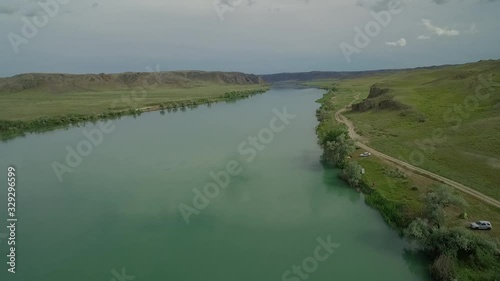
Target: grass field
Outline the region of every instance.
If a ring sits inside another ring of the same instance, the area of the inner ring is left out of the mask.
[[[427,216],[424,195],[437,190],[440,184],[428,178],[415,173],[409,170],[396,167],[393,163],[374,157],[363,158],[358,156],[365,151],[358,149],[350,156],[366,170],[363,179],[368,187],[366,198],[366,202],[380,211],[386,220],[397,229],[401,230],[407,226],[399,224],[394,218],[402,218],[406,223],[418,217],[422,218]],[[457,227],[466,229],[471,222],[481,220],[490,220],[494,226],[492,231],[477,231],[467,230],[488,241],[500,241],[500,209],[489,205],[467,194],[459,194],[467,201],[467,206],[463,207],[452,206],[445,208],[445,224],[448,228]],[[373,80],[365,79],[361,80],[333,81],[315,81],[306,84],[313,86],[328,89],[336,88],[335,92],[331,91],[320,100],[321,103],[333,105],[329,112],[330,117],[322,121],[317,131],[321,132],[338,129],[345,126],[336,122],[334,116],[336,111],[348,105],[360,93],[361,98],[366,98],[369,94],[367,89],[375,82],[380,81],[381,77],[373,78]],[[455,268],[458,280],[489,280],[498,273],[498,269],[488,268],[477,268],[472,264],[461,262]],[[387,118],[387,114],[396,110],[386,110],[374,109],[373,112],[358,113],[352,112],[348,114],[349,118],[356,120],[355,124],[359,126],[360,120],[370,126],[383,124],[379,118]],[[395,150],[387,149],[392,145],[396,146],[399,144],[389,139],[387,144],[380,151],[387,153]],[[386,133],[378,135],[374,133],[363,136],[373,143],[377,137],[383,137]],[[376,127],[382,131],[390,130],[393,128]],[[465,211],[469,217],[465,219],[460,216]],[[368,190],[374,190],[377,194],[376,196]],[[401,116],[393,115],[396,120]],[[413,136],[413,131],[408,133]],[[457,150],[463,149],[457,146]]]
[[[242,91],[264,89],[265,85],[224,85],[206,82],[208,83],[199,83],[195,86],[189,87],[139,87],[131,89],[108,90],[88,92],[54,93],[46,91],[25,91],[17,93],[0,93],[0,104],[2,104],[2,109],[0,112],[0,120],[30,120],[41,117],[54,117],[69,114],[82,115],[97,114],[113,110],[121,110],[133,108],[141,108],[158,105],[162,103],[207,99],[212,99],[216,100],[226,93],[236,91]]]
[[[345,115],[355,123],[357,132],[374,148],[392,156],[464,184],[496,199],[500,198],[500,61],[486,61],[472,64],[426,69],[409,70],[389,75],[376,75],[356,79],[315,81],[307,84],[312,86],[327,87],[336,86],[341,94],[336,94],[339,104],[345,104],[356,93],[360,93],[361,100],[368,97],[371,86],[376,83],[379,88],[389,88],[389,93],[382,99],[390,99],[406,106],[406,109],[376,107],[362,112],[349,111]],[[382,100],[375,98],[375,104]],[[346,102],[341,102],[344,94]]]
[[[6,78],[0,78],[0,103],[2,107],[0,114],[0,140],[6,140],[11,139],[29,132],[43,132],[48,130],[100,120],[119,118],[125,115],[139,115],[143,112],[157,110],[173,110],[193,108],[201,104],[208,104],[221,101],[245,98],[251,95],[265,92],[269,87],[258,76],[242,73],[230,72],[177,71],[177,72],[94,74],[73,75],[69,74],[24,74]]]
[[[475,124],[480,123],[484,115],[495,115],[500,116],[500,109],[489,110],[493,103],[486,101],[482,114],[471,112],[471,117],[461,125],[470,129],[449,135],[449,144],[436,146],[435,153],[444,157],[437,161],[431,158],[421,166],[425,168],[436,166],[448,171],[446,176],[458,181],[465,176],[453,177],[448,175],[465,173],[472,178],[464,184],[480,182],[482,177],[486,177],[485,181],[490,181],[497,183],[488,188],[476,188],[481,191],[489,190],[493,197],[500,189],[500,169],[495,169],[488,163],[468,163],[466,158],[459,159],[462,154],[457,152],[471,150],[475,145],[480,149],[492,151],[491,157],[500,157],[499,145],[500,138],[493,139],[500,131],[499,122],[491,125],[490,120],[483,121],[484,126],[490,126],[488,130],[471,133],[469,121]],[[383,152],[397,157],[401,150],[411,152],[413,141],[419,139],[435,127],[443,126],[439,119],[439,112],[434,113],[428,109],[446,107],[442,102],[436,102],[432,106],[426,105],[426,99],[432,99],[428,93],[415,92],[410,88],[400,92],[414,94],[401,94],[401,98],[420,100],[411,106],[427,109],[429,118],[438,120],[422,122],[429,128],[422,128],[414,122],[406,122],[396,110],[387,110],[375,109],[367,112],[359,113],[350,111],[344,114],[354,121],[358,131],[371,145]],[[394,165],[374,157],[364,158],[357,157],[362,151],[358,150],[351,156],[366,169],[365,179],[370,183],[375,183],[375,188],[380,191],[382,195],[391,201],[402,204],[408,216],[417,217],[422,213],[424,206],[421,196],[427,192],[434,189],[438,183],[422,176],[412,173],[407,170],[402,171],[407,175],[406,179],[388,176],[388,172],[394,169]],[[370,87],[376,83],[383,83],[390,86],[392,81],[420,74],[427,74],[425,70],[416,70],[412,74],[407,71],[386,77],[382,76],[374,76],[351,80],[326,80],[307,82],[306,85],[327,89],[336,88],[337,90],[326,95],[319,101],[331,100],[335,108],[331,113],[332,117],[335,111],[350,104],[356,95],[360,93],[360,101],[368,96]],[[500,209],[488,205],[466,194],[461,194],[469,204],[465,211],[471,216],[466,220],[457,219],[461,211],[452,209],[447,210],[449,219],[448,224],[466,226],[472,221],[489,219],[494,225],[500,225]],[[464,97],[466,93],[447,92],[442,89],[426,89],[428,91],[446,93],[450,95],[461,95],[457,97],[450,97],[442,96],[438,100],[443,99],[458,102]],[[333,117],[320,124],[327,130],[331,130],[345,126],[336,122]],[[401,87],[410,87],[414,84],[424,83],[423,80],[429,79],[429,75],[423,75],[423,79],[411,82],[397,81]],[[469,138],[477,138],[476,133],[482,138],[491,140],[491,142],[480,142],[472,145],[466,144]],[[496,227],[490,232],[482,232],[481,235],[492,236],[500,239],[500,228]],[[478,66],[472,65],[474,69],[486,69],[492,63],[483,63]],[[491,101],[500,99],[500,93],[492,93]],[[446,155],[450,145],[454,145],[454,153]],[[494,81],[500,81],[500,72],[496,73]],[[458,163],[447,163],[455,161],[465,162],[463,167]],[[453,167],[460,167],[460,171],[450,171]],[[470,67],[458,66],[453,68],[471,69]],[[498,68],[499,61],[492,64]],[[495,174],[492,178],[488,173]],[[477,185],[470,185],[473,189]]]

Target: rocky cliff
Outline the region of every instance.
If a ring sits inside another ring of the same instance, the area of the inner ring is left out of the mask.
[[[375,84],[371,86],[369,94],[367,98],[361,102],[356,104],[353,104],[352,109],[353,111],[362,112],[372,109],[384,109],[403,110],[410,108],[406,105],[394,100],[394,97],[390,94],[390,90],[387,88],[383,88],[379,85]]]

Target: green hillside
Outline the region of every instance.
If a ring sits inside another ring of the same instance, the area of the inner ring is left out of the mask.
[[[178,72],[137,73],[72,75],[68,74],[23,74],[8,78],[0,78],[0,102],[3,106],[0,112],[0,136],[5,139],[27,132],[45,130],[66,125],[101,119],[114,118],[128,114],[134,114],[146,111],[165,109],[172,110],[182,109],[202,104],[243,97],[253,94],[262,92],[268,87],[262,79],[255,75],[231,72],[176,71]]]
[[[328,87],[334,84],[339,88],[352,93],[360,93],[360,102],[354,105],[352,110],[344,114],[355,123],[357,132],[374,148],[392,156],[464,184],[496,199],[500,198],[500,60],[452,66],[406,70],[387,75],[381,74],[353,79],[316,81],[310,84],[318,86]]]
[[[234,72],[230,73],[217,72],[187,71],[177,72],[128,73],[112,74],[86,74],[82,75],[60,74],[23,74],[8,78],[0,78],[0,103],[5,105],[0,113],[0,120],[30,120],[41,117],[51,117],[66,114],[97,114],[112,110],[146,107],[163,103],[204,99],[217,98],[228,92],[237,91],[253,90],[265,87],[264,82],[258,76]]]
[[[319,140],[323,141],[343,130],[345,125],[336,121],[335,112],[345,109],[344,115],[353,122],[364,143],[376,150],[464,184],[496,199],[500,198],[500,166],[500,140],[500,61],[482,61],[477,63],[399,71],[395,73],[376,73],[370,76],[347,79],[331,79],[308,82],[307,85],[330,89],[320,101],[322,107],[316,112],[320,123],[317,129]],[[498,242],[500,237],[500,209],[475,196],[450,189],[438,182],[411,169],[406,169],[378,157],[359,157],[364,151],[359,148],[348,157],[353,166],[359,164],[366,173],[359,175],[359,190],[365,192],[365,202],[379,211],[388,224],[401,231],[405,237],[416,244],[419,252],[425,254],[429,261],[429,271],[435,280],[459,280],[482,281],[496,280],[500,275]],[[471,221],[488,220],[494,225],[491,231],[475,231],[468,229]],[[353,105],[349,105],[355,98],[359,98]]]

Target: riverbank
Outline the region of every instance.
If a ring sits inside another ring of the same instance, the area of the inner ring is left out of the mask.
[[[41,280],[60,281],[64,280],[81,281],[93,280],[115,268],[119,271],[126,266],[127,274],[146,280],[204,280],[233,281],[276,280],[301,278],[297,273],[287,271],[296,266],[312,280],[429,281],[422,258],[404,250],[406,243],[386,224],[376,211],[364,204],[362,195],[353,190],[328,169],[324,169],[317,161],[321,154],[315,135],[311,132],[317,124],[314,112],[324,91],[315,89],[273,89],[263,94],[232,103],[223,102],[182,112],[142,114],[140,118],[125,117],[112,122],[115,129],[110,133],[102,132],[102,138],[87,156],[79,153],[83,143],[91,140],[87,137],[92,131],[93,139],[101,139],[98,132],[99,124],[19,138],[0,144],[2,163],[16,165],[22,178],[23,218],[23,245],[15,254],[23,258],[22,266],[38,270],[20,270],[10,281]],[[319,250],[316,271],[306,272],[319,240],[341,247],[329,251]],[[190,216],[190,224],[186,225],[179,210],[182,203],[191,206],[200,214]],[[70,169],[60,182],[51,165],[55,161],[67,165]],[[72,156],[66,163],[70,150],[75,150],[82,162]],[[89,261],[103,266],[88,267]],[[275,118],[277,109],[283,119]],[[239,163],[237,169],[227,163]],[[252,266],[257,266],[260,270],[248,270]],[[227,176],[225,172],[239,170]],[[267,127],[275,134],[269,136]]]
[[[465,228],[471,220],[468,214],[476,216],[493,217],[499,213],[493,206],[486,206],[479,200],[473,197],[464,195],[468,205],[464,206],[445,203],[431,206],[427,198],[433,196],[445,196],[461,198],[463,197],[450,191],[442,192],[442,188],[439,183],[409,170],[400,168],[387,161],[372,157],[359,157],[364,151],[359,148],[350,150],[346,148],[350,159],[343,165],[344,171],[341,176],[356,188],[366,194],[365,200],[367,204],[378,210],[389,225],[398,230],[400,234],[416,242],[423,252],[429,256],[429,269],[436,280],[452,280],[457,277],[461,280],[494,280],[492,276],[498,276],[500,269],[498,265],[498,246],[484,246],[495,242],[496,236],[496,230],[489,233],[473,233]],[[337,122],[339,112],[346,111],[355,98],[359,93],[350,89],[338,89],[338,85],[323,85],[322,88],[329,89],[327,94],[320,100],[321,106],[317,113],[320,123],[317,128],[318,139],[326,154],[330,154],[331,145],[326,145],[330,140],[334,143],[348,143],[348,140],[339,139],[340,135],[350,136],[345,126]],[[415,238],[412,230],[416,228],[429,233],[425,242]],[[452,239],[458,235],[470,244],[466,246],[456,244]],[[444,249],[439,248],[439,244],[426,244],[440,236],[439,243],[446,245]],[[433,212],[439,211],[439,222],[436,222],[435,213],[429,212],[432,207]],[[351,171],[358,167],[365,173]],[[424,220],[427,224],[417,224]],[[470,256],[465,259],[463,255]],[[353,146],[355,141],[350,141]],[[476,255],[485,255],[480,257]]]
[[[135,100],[126,97],[129,102],[127,107],[122,105],[122,109],[116,109],[112,108],[100,113],[78,114],[62,114],[58,116],[40,117],[34,119],[22,120],[0,120],[0,140],[7,140],[29,133],[44,132],[59,128],[70,126],[76,126],[90,122],[96,122],[100,120],[115,119],[128,115],[137,116],[144,112],[157,111],[172,111],[192,109],[204,104],[211,105],[209,104],[225,101],[227,102],[247,98],[253,95],[264,93],[269,90],[268,86],[263,85],[258,87],[253,86],[249,89],[239,90],[232,90],[219,95],[212,95],[207,98],[191,98],[187,94],[187,98],[168,102],[168,98],[164,98],[165,101],[154,103],[145,103],[145,99],[135,96]],[[119,103],[123,103],[123,97],[119,100],[110,102],[115,106]]]

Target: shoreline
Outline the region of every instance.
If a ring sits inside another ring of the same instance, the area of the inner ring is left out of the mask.
[[[469,260],[463,258],[462,255],[468,256],[475,262],[486,264],[497,263],[500,255],[495,237],[490,237],[467,229],[467,212],[479,211],[476,206],[471,210],[467,204],[480,204],[494,208],[499,207],[495,204],[488,205],[476,197],[468,193],[458,193],[460,188],[451,189],[449,195],[466,201],[465,205],[461,207],[457,205],[448,207],[446,203],[441,207],[443,211],[446,209],[444,216],[445,221],[436,225],[436,221],[429,209],[432,205],[427,201],[430,196],[439,196],[439,189],[446,189],[447,185],[438,185],[444,182],[431,177],[427,177],[418,172],[384,158],[377,158],[382,152],[368,158],[357,157],[363,151],[370,151],[367,146],[352,138],[357,135],[353,128],[344,122],[347,118],[342,115],[357,99],[348,104],[347,97],[353,97],[349,94],[339,96],[334,92],[338,91],[334,87],[324,94],[323,98],[317,101],[321,106],[317,113],[319,123],[316,132],[324,154],[331,148],[324,145],[324,141],[329,139],[334,131],[344,131],[347,138],[355,148],[354,152],[349,152],[349,162],[363,169],[363,173],[359,176],[358,181],[353,185],[350,178],[345,178],[344,172],[350,167],[341,167],[342,173],[338,176],[352,186],[365,194],[365,203],[379,212],[387,223],[409,242],[415,243],[418,251],[427,257],[430,275],[433,280],[453,280],[441,278],[450,275],[461,280],[492,280],[487,277],[499,272],[500,268],[496,266],[488,268],[472,266]],[[464,248],[456,240],[457,235],[469,244],[468,248]],[[418,235],[419,231],[426,234],[425,239]],[[442,248],[443,243],[451,248]],[[470,279],[472,273],[476,278]],[[477,252],[484,253],[477,256]],[[341,102],[337,102],[340,96]]]
[[[48,132],[53,130],[75,126],[85,125],[89,122],[94,122],[117,119],[127,116],[140,116],[143,112],[166,111],[172,111],[185,110],[186,108],[193,109],[201,105],[209,105],[216,103],[227,101],[235,101],[247,98],[259,94],[263,94],[270,90],[270,85],[266,85],[259,89],[240,91],[227,92],[222,94],[218,97],[199,99],[189,99],[176,101],[172,101],[146,106],[139,108],[129,108],[99,113],[83,115],[77,115],[68,114],[55,117],[41,117],[31,120],[24,121],[16,120],[0,120],[0,139],[5,142],[27,134]]]

